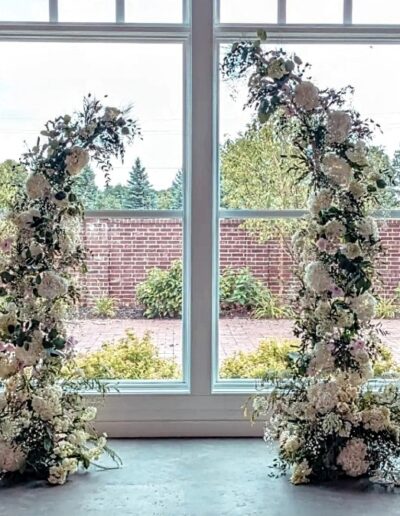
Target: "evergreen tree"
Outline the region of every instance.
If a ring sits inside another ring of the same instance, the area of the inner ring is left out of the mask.
[[[180,169],[177,173],[172,184],[170,191],[170,209],[182,209],[183,205],[183,171]]]
[[[89,167],[91,166],[86,166],[82,171],[75,181],[74,190],[76,194],[82,201],[86,210],[90,210],[99,209],[97,205],[100,191],[95,181],[95,175],[94,171]]]
[[[127,192],[124,207],[130,209],[156,209],[156,202],[157,198],[154,190],[151,186],[145,167],[143,167],[139,158],[137,158],[130,172],[127,184]]]

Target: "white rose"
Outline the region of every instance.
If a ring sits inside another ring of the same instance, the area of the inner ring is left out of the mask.
[[[47,179],[44,175],[39,173],[35,173],[30,176],[27,180],[26,185],[26,189],[28,196],[32,199],[45,198],[49,196],[51,192],[51,185]]]
[[[326,175],[336,184],[340,186],[348,186],[352,178],[352,171],[350,165],[342,158],[334,154],[329,154],[325,156],[322,162],[323,168]]]
[[[332,203],[332,195],[329,189],[322,189],[318,192],[310,195],[308,202],[308,208],[313,216],[318,216],[320,211],[328,209]]]
[[[323,230],[325,234],[328,239],[337,239],[343,237],[345,233],[346,229],[343,223],[337,220],[332,220],[323,226]]]
[[[310,111],[316,108],[320,105],[319,92],[318,88],[312,83],[308,81],[304,81],[295,86],[294,96],[294,100],[297,106],[306,110],[306,111]]]
[[[55,273],[51,271],[47,271],[42,274],[41,281],[37,288],[39,296],[48,299],[52,300],[58,297],[64,296],[67,292],[67,284],[65,280],[61,277]]]
[[[373,318],[376,311],[377,301],[370,293],[366,292],[350,300],[350,305],[352,309],[356,314],[359,320],[363,322],[367,321]]]
[[[323,263],[318,261],[315,261],[310,263],[306,266],[304,278],[305,283],[308,288],[318,293],[322,293],[327,291],[331,288],[333,283],[331,278]]]
[[[343,111],[333,111],[328,113],[327,123],[328,139],[329,143],[343,143],[347,138],[349,134],[352,125],[351,118],[347,112]]]
[[[89,156],[88,152],[80,147],[75,146],[71,148],[65,160],[66,169],[69,174],[73,176],[79,174],[82,169],[89,163]]]

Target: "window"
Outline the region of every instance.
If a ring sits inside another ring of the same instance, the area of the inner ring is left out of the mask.
[[[243,109],[247,87],[218,80],[218,62],[234,41],[253,38],[259,25],[267,28],[269,46],[283,45],[313,64],[313,76],[321,86],[355,85],[354,107],[380,122],[384,133],[375,132],[376,158],[387,160],[390,166],[398,167],[398,136],[400,105],[396,96],[387,94],[387,76],[394,92],[399,90],[393,63],[397,63],[400,26],[381,26],[377,23],[397,23],[396,2],[349,0],[326,2],[283,0],[81,0],[27,0],[22,3],[0,0],[0,131],[1,139],[0,160],[17,159],[24,147],[24,140],[31,143],[47,118],[78,108],[84,94],[108,95],[107,103],[132,105],[144,136],[131,147],[123,165],[116,163],[111,185],[107,189],[98,170],[87,171],[80,188],[86,189],[87,216],[83,230],[91,254],[82,310],[70,323],[83,352],[96,351],[104,340],[120,340],[126,328],[133,329],[141,345],[148,330],[157,355],[159,368],[151,377],[141,374],[134,378],[125,371],[118,379],[119,390],[106,398],[97,426],[115,437],[142,436],[261,435],[260,426],[251,427],[242,414],[241,407],[254,388],[272,348],[277,351],[279,367],[292,340],[292,317],[286,306],[295,285],[287,244],[305,208],[305,193],[288,177],[279,181],[280,155],[291,142],[287,137],[272,142],[267,127],[261,135],[249,126],[253,114]],[[397,317],[400,262],[397,239],[400,214],[397,195],[393,197],[386,213],[378,214],[387,251],[380,266],[383,282],[380,287],[382,326],[389,332],[384,338],[396,357],[399,328]],[[149,300],[138,303],[138,283],[161,281],[167,273],[175,277],[173,317],[153,317]],[[127,204],[126,190],[131,173],[146,185],[146,202]],[[246,354],[242,360],[235,360],[238,351]],[[369,27],[352,26],[367,22]],[[145,308],[152,317],[142,316]],[[152,272],[156,267],[166,274]],[[118,317],[108,316],[114,309]]]

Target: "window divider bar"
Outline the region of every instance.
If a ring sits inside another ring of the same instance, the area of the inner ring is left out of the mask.
[[[278,24],[286,24],[286,0],[277,0],[278,2]]]
[[[346,25],[351,25],[352,23],[353,0],[344,0],[343,9],[343,23]]]
[[[124,23],[125,21],[125,0],[116,0],[116,23]]]
[[[58,21],[58,0],[49,0],[49,22],[53,23],[57,23]]]

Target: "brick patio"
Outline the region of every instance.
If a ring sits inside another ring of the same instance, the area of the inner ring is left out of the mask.
[[[126,330],[133,330],[140,338],[147,332],[151,333],[152,339],[159,349],[162,357],[175,359],[177,363],[181,361],[182,341],[182,332],[181,321],[177,320],[118,319],[106,320],[79,320],[70,324],[70,330],[78,341],[78,350],[84,352],[98,349],[105,341],[113,342],[123,336]],[[220,320],[220,355],[222,360],[238,351],[250,351],[255,349],[261,339],[269,337],[292,338],[292,322],[288,320],[256,320],[241,318],[233,318]],[[382,321],[383,329],[388,333],[383,338],[384,342],[392,349],[397,360],[400,361],[400,319]]]

